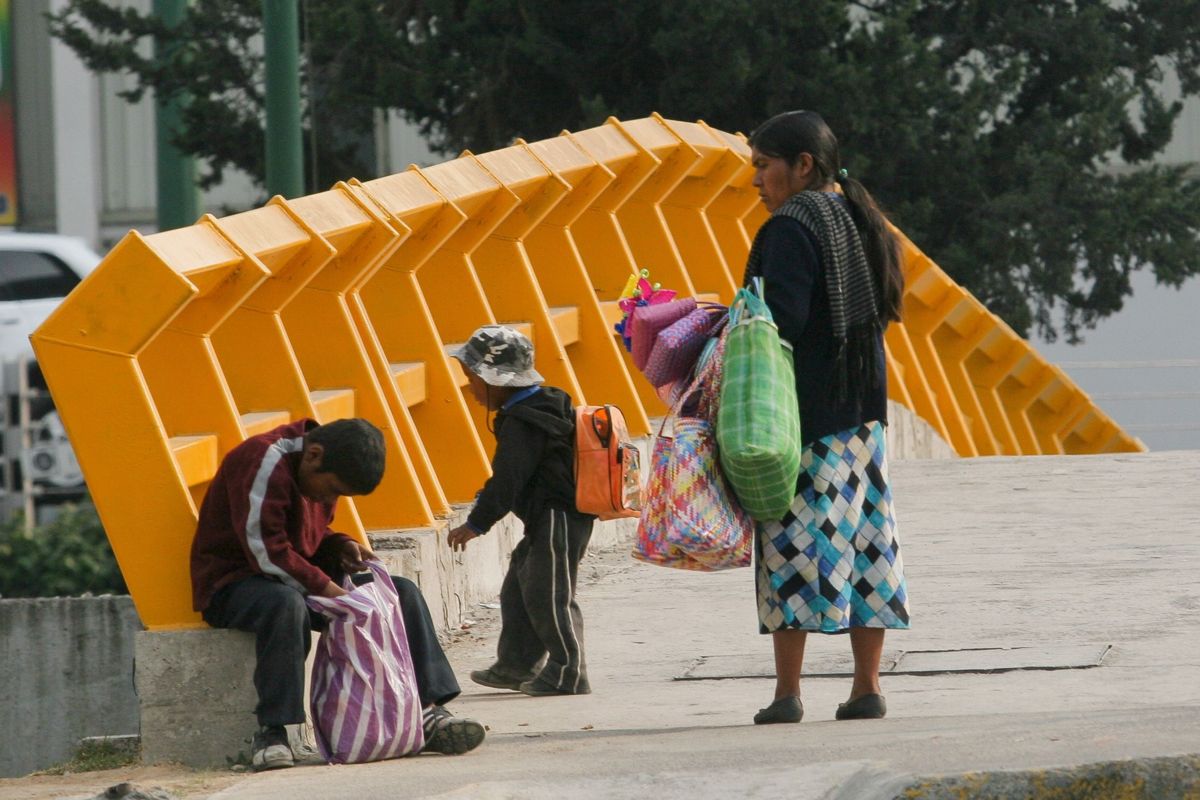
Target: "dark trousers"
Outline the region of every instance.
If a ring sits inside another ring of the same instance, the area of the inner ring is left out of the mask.
[[[277,581],[260,576],[253,576],[224,587],[215,594],[202,618],[213,627],[249,631],[255,633],[257,660],[253,679],[259,700],[256,713],[260,725],[284,725],[305,722],[305,662],[311,643],[311,631],[324,628],[324,617],[309,610],[300,592]],[[391,576],[398,592],[422,706],[445,704],[459,695],[460,687],[439,642],[427,605],[418,587],[407,578]],[[352,576],[356,585],[372,580],[370,572]]]
[[[513,677],[531,676],[544,657],[546,663],[537,674],[538,681],[562,691],[575,692],[589,690],[584,653],[582,613],[576,599],[577,571],[591,535],[594,518],[557,509],[544,509],[532,525],[527,525],[523,540],[514,548],[500,594],[502,629],[499,637],[497,662],[493,669]]]

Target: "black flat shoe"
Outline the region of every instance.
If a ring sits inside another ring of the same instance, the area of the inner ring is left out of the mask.
[[[880,694],[865,694],[854,700],[839,705],[834,718],[838,720],[871,719],[880,719],[886,716],[886,704],[884,696]]]
[[[802,720],[804,711],[801,700],[798,696],[792,695],[775,700],[767,707],[759,710],[754,717],[754,724],[797,723]]]

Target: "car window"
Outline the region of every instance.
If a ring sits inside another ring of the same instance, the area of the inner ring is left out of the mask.
[[[12,250],[0,250],[0,301],[28,300],[63,297],[79,282],[79,277],[62,261],[48,253]]]

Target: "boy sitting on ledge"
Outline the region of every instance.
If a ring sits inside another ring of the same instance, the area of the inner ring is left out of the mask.
[[[201,506],[190,558],[194,605],[209,625],[255,633],[257,660],[254,676],[259,727],[252,744],[252,769],[259,770],[294,766],[295,758],[284,726],[305,722],[305,663],[313,631],[323,620],[307,608],[304,597],[310,593],[332,598],[346,593],[341,584],[344,575],[365,569],[364,560],[376,558],[373,552],[349,536],[329,530],[337,497],[369,494],[378,486],[384,471],[384,444],[381,432],[365,419],[342,419],[323,425],[306,418],[248,439],[226,454]],[[478,747],[485,735],[481,723],[454,717],[445,707],[461,690],[441,647],[427,606],[418,586],[404,577],[391,577],[398,592],[424,714],[426,751],[457,755]],[[355,584],[370,580],[370,575],[356,575]]]

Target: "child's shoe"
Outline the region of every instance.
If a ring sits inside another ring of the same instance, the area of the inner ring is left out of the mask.
[[[424,711],[424,721],[425,745],[422,752],[428,751],[449,755],[456,755],[465,753],[476,748],[485,739],[485,728],[477,721],[455,717],[445,706],[435,705]]]
[[[281,725],[275,726],[264,726],[254,735],[252,743],[252,757],[251,766],[254,771],[259,771],[290,767],[294,766],[295,761],[286,729]]]
[[[470,676],[473,682],[491,688],[520,691],[522,683],[528,680],[530,676],[522,677],[510,677],[492,667],[482,670],[471,671]]]

